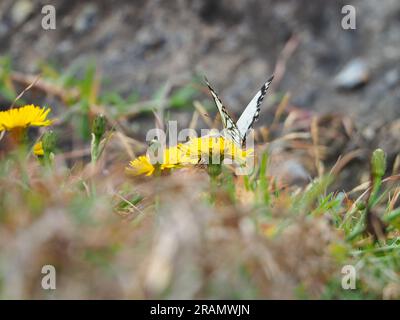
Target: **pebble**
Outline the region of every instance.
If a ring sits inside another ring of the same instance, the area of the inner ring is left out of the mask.
[[[367,83],[370,77],[369,69],[367,64],[362,58],[358,58],[351,61],[347,64],[344,67],[336,76],[334,80],[335,87],[339,89],[345,89],[349,90],[357,88]]]
[[[11,12],[11,16],[12,20],[15,24],[19,24],[25,21],[27,17],[31,14],[34,8],[33,2],[32,1],[24,0],[20,0],[16,2],[12,8]]]
[[[300,158],[295,157],[287,159],[287,155],[285,155],[283,159],[282,155],[274,155],[274,152],[271,156],[271,160],[269,169],[269,173],[273,176],[279,181],[286,184],[291,185],[303,185],[307,184],[310,180],[310,174],[301,162]]]
[[[302,164],[295,160],[292,159],[285,161],[282,166],[282,172],[284,179],[287,183],[292,184],[302,184],[308,182],[310,179],[310,175],[306,170]]]

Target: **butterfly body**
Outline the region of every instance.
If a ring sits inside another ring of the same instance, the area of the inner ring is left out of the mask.
[[[237,123],[231,118],[222,102],[213,88],[212,88],[207,79],[205,79],[207,85],[210,91],[212,96],[221,116],[224,128],[223,133],[225,137],[229,138],[234,141],[237,145],[241,146],[245,143],[248,130],[252,128],[255,121],[257,121],[259,117],[260,109],[261,104],[266,94],[268,88],[273,80],[273,76],[268,79],[245,108]]]

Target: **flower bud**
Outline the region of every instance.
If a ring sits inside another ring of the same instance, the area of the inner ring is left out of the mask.
[[[55,133],[51,130],[46,132],[45,132],[42,138],[42,145],[44,153],[47,154],[53,153],[56,145],[56,137]]]
[[[101,114],[96,116],[93,122],[92,129],[93,134],[95,135],[96,139],[101,139],[104,133],[105,133],[106,125],[106,120],[104,116],[104,115]]]
[[[386,156],[385,152],[381,149],[377,149],[373,152],[371,160],[371,172],[373,177],[376,178],[383,178],[381,177],[385,174],[386,168]]]

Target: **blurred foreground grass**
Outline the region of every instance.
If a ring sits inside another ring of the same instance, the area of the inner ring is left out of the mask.
[[[41,65],[41,79],[17,103],[50,102],[57,119],[53,127],[57,141],[52,160],[44,166],[30,150],[43,136],[45,129],[30,130],[25,147],[9,145],[7,132],[1,141],[0,184],[0,298],[302,298],[351,299],[400,297],[400,210],[397,206],[400,192],[396,171],[386,167],[384,155],[379,149],[371,158],[371,168],[366,173],[367,179],[351,190],[341,190],[340,172],[346,165],[345,157],[340,158],[332,168],[325,169],[322,151],[330,146],[319,145],[318,132],[312,124],[300,132],[279,130],[289,124],[280,119],[284,109],[282,95],[275,93],[274,98],[278,106],[274,121],[266,135],[260,130],[256,152],[256,169],[248,176],[237,176],[226,166],[216,179],[211,179],[204,168],[183,168],[158,177],[130,177],[124,172],[130,160],[145,151],[145,144],[134,138],[140,117],[154,111],[157,125],[162,125],[170,109],[190,110],[193,127],[203,116],[203,104],[199,102],[201,86],[196,82],[180,86],[164,86],[151,99],[143,100],[135,93],[125,98],[114,92],[100,92],[101,80],[94,65],[80,66],[60,73],[48,65]],[[282,181],[272,164],[299,151],[300,147],[313,170],[309,180],[300,184]],[[0,95],[11,103],[19,93],[17,86],[28,86],[34,78],[13,71],[9,60],[2,59],[0,71]],[[105,115],[107,126],[101,151],[93,163],[93,146],[90,142],[92,123],[99,113]],[[41,288],[41,267],[47,264],[54,265],[57,271],[57,290],[47,292]],[[353,265],[357,272],[356,290],[342,289],[342,268],[346,265]],[[289,148],[274,148],[277,142],[293,141]],[[278,128],[276,137],[271,127]]]

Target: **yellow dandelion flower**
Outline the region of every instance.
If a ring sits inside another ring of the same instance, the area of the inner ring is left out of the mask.
[[[153,174],[157,168],[160,170],[164,170],[174,168],[179,168],[185,164],[185,157],[179,145],[166,149],[164,149],[161,162],[162,163],[158,162],[153,166],[151,159],[148,154],[137,158],[130,162],[130,168],[127,168],[129,172],[136,176],[145,174],[145,175],[149,176]]]
[[[34,155],[39,156],[43,156],[44,154],[43,145],[42,141],[37,142],[34,146],[33,149],[33,151]]]
[[[220,156],[224,148],[223,146],[223,142],[222,138],[218,137],[212,137],[208,136],[206,137],[194,138],[190,139],[187,143],[182,145],[181,149],[185,155],[187,157],[196,163],[197,163],[202,159],[207,159],[211,158],[213,159]]]
[[[232,142],[221,137],[216,137],[206,136],[208,137],[194,138],[184,144],[179,144],[173,147],[167,148],[163,150],[161,159],[154,159],[148,154],[137,158],[130,162],[129,172],[136,176],[144,174],[148,176],[152,175],[157,170],[161,171],[174,168],[180,168],[184,166],[202,163],[201,160],[210,160],[209,164],[221,164],[224,158],[229,158],[233,160],[245,161],[248,156],[252,154],[253,150],[244,150],[237,146]]]
[[[243,163],[244,162],[250,157],[254,156],[254,149],[250,148],[245,150],[239,147],[234,143],[232,141],[228,141],[230,142],[226,145],[226,151],[225,151],[231,158],[239,163]]]
[[[27,105],[23,107],[10,109],[6,111],[0,111],[0,131],[6,130],[10,131],[14,129],[25,128],[29,126],[47,126],[51,125],[52,121],[46,118],[51,110],[50,108],[42,108],[37,106],[31,105]]]
[[[171,168],[180,167],[186,164],[190,163],[190,157],[186,156],[181,144],[176,145],[178,146],[171,147],[164,150],[163,157],[163,161],[161,164],[161,169],[167,169]]]
[[[146,174],[144,175],[149,176],[153,174],[155,170],[155,167],[151,164],[150,159],[146,156],[141,156],[131,161],[130,164],[129,172],[135,176]]]
[[[238,146],[232,141],[221,136],[220,137],[204,136],[205,137],[195,138],[192,139],[181,147],[186,157],[191,159],[192,164],[195,159],[198,162],[205,159],[210,161],[210,163],[222,163],[223,160],[227,158],[240,162],[244,162],[247,158],[253,154],[253,149],[244,150]]]

